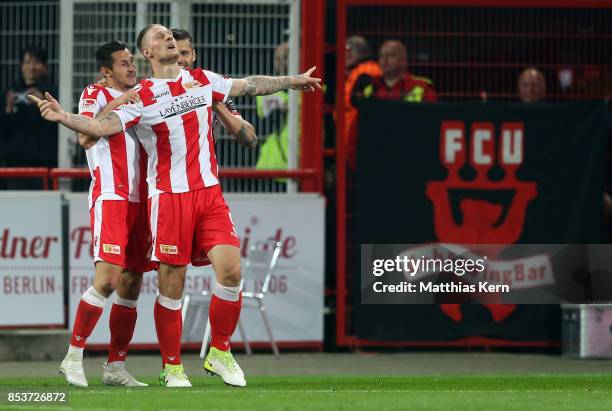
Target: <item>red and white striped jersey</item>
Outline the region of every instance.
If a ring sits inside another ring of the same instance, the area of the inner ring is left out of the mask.
[[[142,87],[139,91],[141,102],[124,105],[115,110],[122,122],[124,129],[134,128],[148,155],[148,177],[149,197],[162,192],[171,193],[179,193],[191,191],[218,184],[218,169],[212,132],[212,101],[225,102],[231,89],[232,81],[212,72],[199,69],[192,70],[181,69],[177,78],[171,80],[154,78],[141,82]]]
[[[111,200],[127,200],[133,202],[145,201],[147,197],[146,176],[147,156],[134,131],[130,130],[105,137],[100,138],[95,145],[85,151],[92,180],[89,191],[89,209],[98,199]],[[96,84],[92,84],[85,88],[81,96],[79,104],[79,114],[93,118],[112,100],[122,95],[122,92]]]

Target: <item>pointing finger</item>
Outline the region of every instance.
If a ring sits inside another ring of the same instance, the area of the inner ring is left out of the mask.
[[[310,75],[316,68],[316,66],[314,66],[310,68],[305,74],[306,76],[310,76]]]
[[[47,100],[48,101],[52,103],[57,103],[57,102],[49,92],[45,92],[45,96]]]
[[[27,97],[31,100],[37,104],[38,104],[43,101],[39,98],[33,95],[28,95]]]

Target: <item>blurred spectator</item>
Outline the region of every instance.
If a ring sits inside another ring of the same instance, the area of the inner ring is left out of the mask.
[[[260,119],[264,120],[262,129],[264,137],[256,165],[256,169],[287,169],[288,165],[288,124],[287,120],[288,100],[288,95],[287,91],[283,90],[267,96],[256,96],[257,114]],[[274,70],[276,75],[287,75],[288,71],[288,59],[289,49],[287,43],[281,43],[275,50]]]
[[[355,128],[355,123],[357,116],[357,111],[352,103],[351,98],[355,84],[358,78],[363,76],[368,78],[383,75],[377,62],[373,60],[370,46],[365,38],[356,35],[347,38],[346,45],[346,68],[347,74],[345,86],[345,127],[344,142],[346,146],[351,139],[350,135]]]
[[[408,70],[408,61],[406,47],[398,40],[388,40],[383,43],[379,51],[379,63],[382,74],[377,76],[362,75],[357,78],[351,96],[353,105],[357,105],[359,100],[365,98],[372,98],[386,100],[400,100],[408,102],[437,102],[437,96],[430,79],[412,75]],[[355,168],[357,140],[357,121],[355,120],[348,133],[347,156],[351,169]]]
[[[56,167],[58,152],[57,123],[45,121],[40,115],[38,108],[26,95],[31,94],[43,98],[44,93],[49,92],[57,97],[57,87],[49,82],[48,78],[47,51],[37,47],[28,47],[22,52],[21,67],[22,78],[20,82],[6,92],[0,100],[0,132],[1,156],[0,161],[3,166],[14,167]],[[41,188],[41,181],[34,179],[15,179],[6,181],[6,189],[32,189]]]
[[[409,102],[433,102],[437,101],[437,96],[430,79],[423,77],[415,76],[409,73],[407,53],[405,46],[399,40],[387,40],[382,45],[379,51],[379,64],[383,75],[374,77],[366,76],[360,76],[357,80],[353,92],[353,97],[374,98],[388,100],[401,100]]]
[[[546,89],[545,77],[538,69],[530,67],[523,70],[519,76],[517,85],[519,98],[523,103],[532,103],[540,101],[545,97]]]

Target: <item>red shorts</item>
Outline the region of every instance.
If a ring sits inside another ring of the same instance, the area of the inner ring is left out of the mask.
[[[215,245],[229,245],[240,247],[240,241],[231,218],[230,211],[222,195],[220,184],[206,188],[183,193],[162,193],[149,198],[149,207],[151,230],[153,238],[153,249],[151,260],[171,265],[184,266],[190,263],[195,266],[202,266],[210,264],[207,254]]]
[[[90,211],[90,220],[93,243],[94,262],[102,261],[117,265],[136,273],[141,273],[154,270],[157,266],[148,259],[151,245],[151,237],[147,217],[147,206],[145,202],[136,203],[123,200],[97,200]]]

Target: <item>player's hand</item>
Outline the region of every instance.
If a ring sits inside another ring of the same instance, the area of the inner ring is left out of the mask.
[[[306,72],[299,75],[291,76],[289,82],[289,87],[290,89],[306,91],[311,92],[315,91],[315,88],[321,89],[321,84],[320,86],[321,79],[319,78],[310,77],[310,76],[316,68],[316,66],[311,68]]]
[[[39,99],[43,99],[45,98],[43,94],[39,89],[35,87],[30,87],[32,88],[28,88],[25,93],[27,95],[32,95],[38,97]]]
[[[129,90],[118,98],[120,105],[128,103],[136,103],[140,101],[140,97],[137,91],[131,90]]]
[[[52,97],[50,93],[46,92],[43,99],[37,97],[33,95],[28,95],[28,98],[37,104],[43,118],[48,121],[57,122],[66,118],[66,113],[62,109],[58,102]]]

